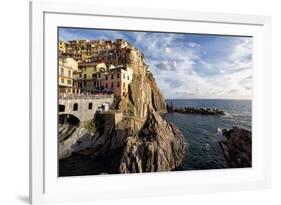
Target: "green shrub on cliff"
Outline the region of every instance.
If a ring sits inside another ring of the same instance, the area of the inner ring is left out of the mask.
[[[85,124],[85,128],[89,130],[89,132],[91,132],[102,131],[104,128],[105,120],[103,116],[104,115],[101,115],[97,113],[93,119],[89,122]]]

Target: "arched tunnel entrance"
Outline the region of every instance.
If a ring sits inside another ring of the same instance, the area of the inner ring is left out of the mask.
[[[80,124],[80,120],[75,116],[71,114],[59,114],[59,124],[69,124],[73,126],[79,126]]]

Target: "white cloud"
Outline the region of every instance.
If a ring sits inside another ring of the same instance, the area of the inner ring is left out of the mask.
[[[251,39],[243,39],[232,46],[232,50],[228,56],[221,56],[216,62],[210,63],[198,54],[194,49],[176,48],[170,48],[167,58],[176,59],[175,61],[164,61],[160,63],[162,69],[159,69],[159,66],[158,61],[151,61],[150,64],[158,65],[158,66],[152,66],[155,77],[159,86],[166,98],[208,98],[231,99],[250,99],[252,92],[252,82],[251,75],[252,77],[251,46]],[[201,75],[198,71],[198,64],[203,67],[204,73],[212,72],[216,73],[212,75]],[[160,50],[154,46],[158,43],[156,42],[150,47],[157,50]],[[202,45],[199,49],[205,49]]]
[[[193,42],[189,42],[186,44],[190,47],[195,48],[196,47],[200,47],[200,44]]]
[[[171,51],[169,47],[166,47],[165,50],[166,53],[169,54],[170,54],[170,50]]]
[[[231,56],[229,57],[234,60],[240,59],[240,60],[252,54],[252,39],[248,38],[244,38],[243,40],[241,39],[239,43],[234,47],[234,50]]]

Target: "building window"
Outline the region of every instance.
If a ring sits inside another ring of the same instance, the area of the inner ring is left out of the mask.
[[[79,74],[80,79],[82,76],[82,74]]]
[[[72,81],[69,79],[68,78],[67,83],[68,85],[72,85]]]
[[[117,81],[117,87],[121,86],[120,85],[119,81],[118,83]]]
[[[108,76],[106,74],[106,80],[108,80]]]
[[[72,71],[68,70],[68,77],[71,78],[71,72]]]
[[[59,112],[64,112],[65,110],[65,105],[59,105]]]
[[[114,86],[114,83],[112,81],[111,88],[115,87]]]
[[[127,80],[129,80],[129,76],[127,76]]]
[[[117,77],[118,79],[120,76],[118,72]]]
[[[78,103],[75,103],[73,106],[73,111],[78,111]]]
[[[89,102],[88,109],[91,110],[92,110],[92,105],[94,104],[90,103]]]
[[[64,68],[61,67],[60,70],[60,75],[63,76],[64,74]]]
[[[125,74],[123,74],[123,79],[125,79]]]
[[[64,83],[64,78],[61,78],[61,83]]]
[[[111,78],[112,79],[114,79],[114,75],[112,73]]]
[[[123,81],[123,87],[125,90],[125,83]]]
[[[98,75],[99,79],[101,76],[100,72]]]
[[[86,81],[84,81],[84,87],[86,87]]]
[[[84,74],[84,78],[86,79],[87,78],[87,74]]]
[[[108,88],[108,84],[106,83],[105,87]]]

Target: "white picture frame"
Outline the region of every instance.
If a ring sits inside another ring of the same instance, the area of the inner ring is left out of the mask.
[[[89,4],[36,1],[30,3],[30,133],[30,203],[39,204],[54,202],[70,202],[133,197],[158,196],[225,191],[233,191],[266,188],[271,187],[271,18],[263,16],[228,14],[174,10],[108,7]],[[57,177],[57,148],[54,144],[57,133],[56,127],[57,103],[56,83],[55,79],[57,70],[47,69],[56,64],[56,55],[53,51],[57,46],[56,27],[61,26],[71,26],[90,27],[117,28],[127,29],[135,27],[136,30],[148,30],[167,31],[169,24],[170,31],[180,32],[207,33],[237,35],[245,35],[249,34],[254,37],[254,55],[253,122],[253,149],[253,167],[249,169],[238,169],[193,171],[105,176],[68,177],[62,179]],[[54,108],[55,112],[48,112]]]

